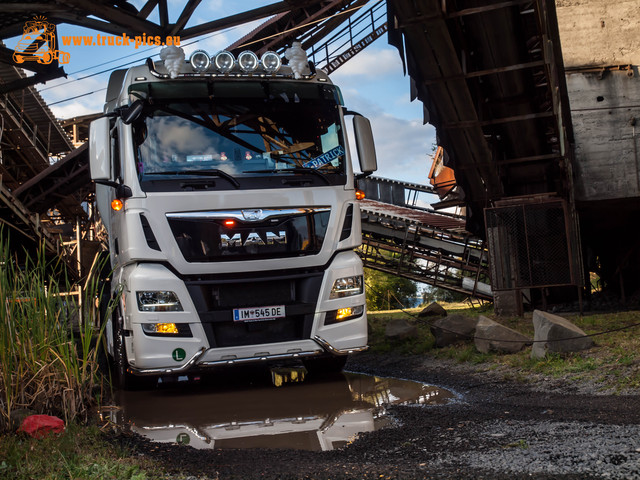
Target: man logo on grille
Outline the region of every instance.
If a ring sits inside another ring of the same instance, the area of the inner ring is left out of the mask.
[[[271,232],[267,231],[262,236],[256,232],[250,232],[244,240],[239,232],[232,235],[231,237],[226,234],[220,234],[220,249],[228,249],[232,247],[258,246],[273,245],[277,244],[282,245],[287,245],[287,240],[286,231]]]

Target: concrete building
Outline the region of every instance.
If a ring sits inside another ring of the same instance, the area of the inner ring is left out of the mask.
[[[574,136],[574,193],[580,221],[582,245],[586,271],[597,273],[610,291],[618,293],[624,301],[630,296],[640,296],[640,160],[639,156],[640,110],[640,2],[636,0],[555,0]]]

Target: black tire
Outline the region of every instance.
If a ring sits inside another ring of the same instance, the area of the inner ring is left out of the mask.
[[[135,390],[150,389],[155,387],[157,383],[157,377],[153,376],[137,376],[130,373],[124,338],[124,326],[120,308],[116,308],[112,317],[113,345],[114,354],[113,359],[113,373],[114,385],[117,389],[126,390]]]
[[[346,364],[348,357],[347,355],[326,355],[324,356],[303,358],[303,363],[305,367],[310,374],[324,374],[341,372]]]

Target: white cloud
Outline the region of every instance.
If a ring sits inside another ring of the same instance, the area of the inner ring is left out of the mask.
[[[348,103],[348,107],[369,118],[371,122],[375,141],[378,163],[378,176],[424,184],[428,183],[428,174],[431,164],[432,147],[435,142],[435,129],[429,125],[423,125],[420,118],[409,119],[390,114],[371,100],[355,94]],[[352,132],[350,136],[351,146],[351,152],[355,155],[356,151],[353,142]]]
[[[66,119],[93,113],[97,113],[102,111],[102,105],[104,102],[104,98],[100,95],[99,97],[89,101],[84,100],[80,101],[80,100],[52,106],[50,108],[56,118],[61,119]],[[100,108],[93,108],[92,105],[100,103]],[[93,95],[99,95],[98,93]]]
[[[372,76],[378,78],[384,76],[390,75],[402,70],[402,62],[396,50],[391,48],[378,49],[380,48],[369,47],[359,53],[339,68],[331,75],[335,82],[349,82],[353,80],[353,77]]]

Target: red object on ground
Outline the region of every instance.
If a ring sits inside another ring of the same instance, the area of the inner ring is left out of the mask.
[[[24,432],[34,438],[40,439],[45,437],[50,433],[62,433],[65,429],[64,421],[57,417],[45,415],[32,415],[25,418],[22,422],[17,432]]]

